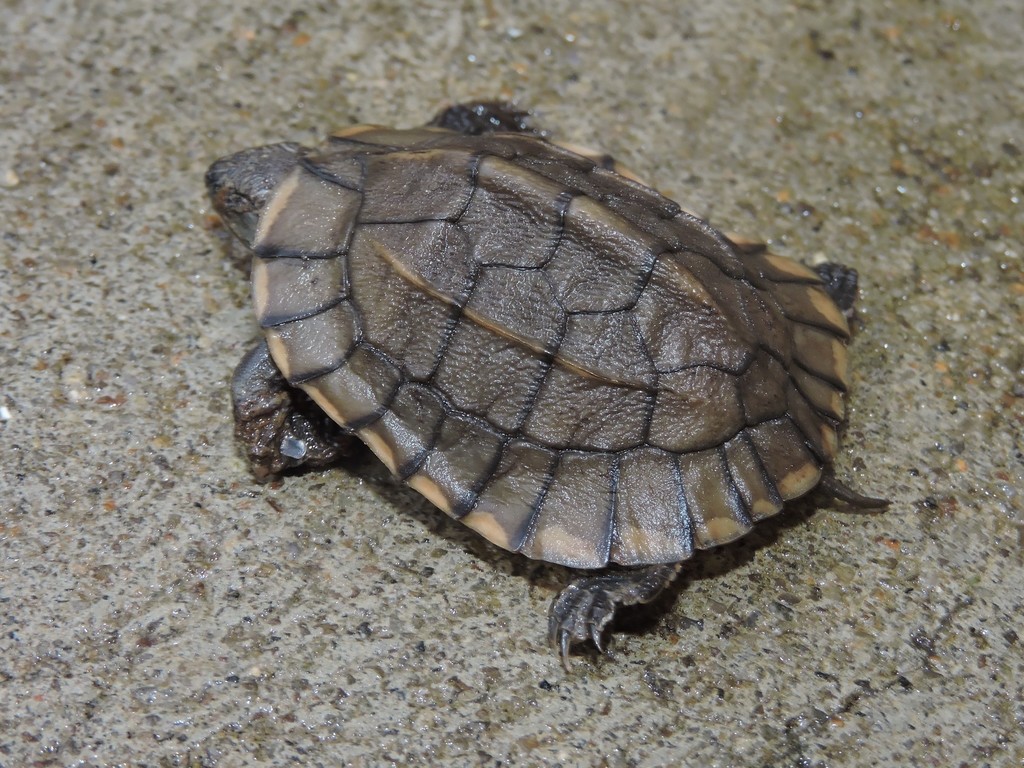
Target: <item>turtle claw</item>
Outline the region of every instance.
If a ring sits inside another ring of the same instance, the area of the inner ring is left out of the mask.
[[[618,607],[650,602],[672,582],[679,570],[679,564],[658,564],[634,570],[614,571],[596,576],[579,578],[567,585],[551,605],[549,616],[549,641],[560,650],[563,666],[569,671],[569,656],[572,646],[590,641],[600,653],[606,653],[606,648],[603,639],[605,630],[611,623]]]
[[[568,632],[562,631],[560,634],[560,639],[559,643],[561,659],[564,668],[568,673],[570,670],[569,652],[570,648],[570,636]]]
[[[569,654],[572,646],[590,640],[601,653],[606,652],[602,640],[603,631],[613,618],[617,604],[607,587],[607,578],[595,577],[577,580],[566,587],[552,604],[549,617],[549,641],[560,649],[563,665],[569,671]]]

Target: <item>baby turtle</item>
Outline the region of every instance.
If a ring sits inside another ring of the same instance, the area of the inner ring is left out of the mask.
[[[334,134],[316,149],[287,142],[246,150],[214,162],[205,176],[212,203],[231,231],[253,251],[252,284],[257,318],[266,338],[237,367],[232,388],[237,429],[258,477],[334,462],[360,439],[399,477],[444,511],[503,548],[571,568],[603,570],[574,579],[552,603],[548,629],[566,664],[571,645],[590,640],[600,649],[603,631],[619,607],[652,601],[696,551],[732,541],[815,487],[859,507],[885,506],[848,489],[831,474],[847,386],[848,317],[856,292],[856,272],[831,263],[812,269],[754,246],[740,245],[619,169],[609,157],[582,154],[547,142],[513,107],[485,103],[451,107],[425,127],[407,130],[361,125]]]

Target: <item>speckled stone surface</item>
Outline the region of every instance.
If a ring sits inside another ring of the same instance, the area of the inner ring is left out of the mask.
[[[650,766],[1021,765],[1024,760],[1024,269],[1023,17],[1017,3],[865,3],[515,2],[357,2],[293,12],[282,4],[133,2],[7,4],[0,46],[0,765],[331,765],[478,764]],[[515,98],[560,140],[602,148],[722,228],[766,239],[785,256],[849,262],[863,273],[850,422],[837,468],[857,486],[895,501],[888,513],[863,516],[804,501],[734,545],[698,556],[658,612],[613,639],[609,656],[580,655],[567,675],[545,641],[545,611],[566,573],[501,552],[442,516],[367,459],[346,470],[311,473],[265,487],[253,483],[233,441],[227,385],[233,366],[255,337],[242,250],[230,246],[204,199],[202,175],[210,160],[237,148],[284,139],[308,142],[354,121],[418,125],[444,103],[476,97]]]

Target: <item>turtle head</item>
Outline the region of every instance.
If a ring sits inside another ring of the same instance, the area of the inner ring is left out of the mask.
[[[215,209],[232,232],[249,247],[252,246],[261,211],[279,184],[296,165],[299,145],[292,143],[280,143],[245,150],[222,158],[213,163],[207,171],[205,178],[208,193]]]

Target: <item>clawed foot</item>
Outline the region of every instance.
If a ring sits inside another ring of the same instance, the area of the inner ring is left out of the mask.
[[[266,344],[262,343],[247,354],[236,370],[232,385],[236,436],[245,447],[254,474],[259,481],[267,481],[285,470],[301,466],[314,467],[327,466],[352,453],[358,441],[330,419],[305,393],[288,385],[269,356]]]
[[[597,577],[579,580],[567,585],[552,604],[549,615],[549,642],[559,648],[564,666],[569,669],[568,657],[571,646],[590,639],[598,650],[603,652],[602,637],[603,631],[614,616],[616,606],[607,588],[606,579]]]
[[[559,649],[564,667],[569,671],[569,654],[573,645],[590,641],[603,653],[603,632],[612,620],[618,607],[646,603],[654,599],[674,580],[680,568],[680,564],[658,564],[639,569],[610,572],[598,576],[578,578],[565,587],[552,604],[549,615],[549,641]]]
[[[518,109],[510,104],[499,102],[478,102],[453,105],[438,112],[428,125],[446,128],[467,135],[479,135],[497,132],[516,132],[540,136],[544,133],[530,127],[530,112]]]

